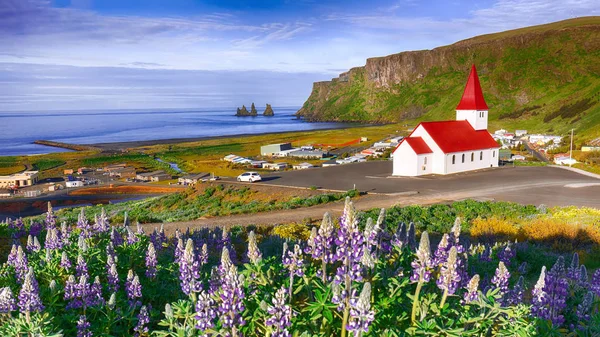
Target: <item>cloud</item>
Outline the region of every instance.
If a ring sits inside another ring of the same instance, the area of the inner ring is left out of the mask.
[[[138,62],[140,61],[136,62],[122,63],[120,65],[128,67],[137,67],[148,68],[165,67],[165,64],[156,63],[152,62]]]

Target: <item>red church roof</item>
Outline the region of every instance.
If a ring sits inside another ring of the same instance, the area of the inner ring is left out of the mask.
[[[473,65],[462,97],[460,102],[455,110],[488,110],[488,107],[484,99],[480,83],[475,66]]]
[[[416,154],[423,154],[434,153],[421,137],[407,137],[402,141],[406,141]]]
[[[487,130],[475,130],[468,121],[462,120],[460,121],[421,122],[415,129],[415,130],[421,125],[445,154],[450,153],[468,151],[480,150],[500,147],[496,141],[492,137]]]

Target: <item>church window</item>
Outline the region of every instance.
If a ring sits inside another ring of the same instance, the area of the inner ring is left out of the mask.
[[[452,164],[455,164],[456,157],[454,154],[452,157]]]
[[[427,163],[427,157],[425,157],[424,160],[424,165],[428,164]]]
[[[493,157],[495,158],[495,151],[491,152],[493,153]]]
[[[465,161],[465,154],[462,154],[462,163],[466,162]]]
[[[484,159],[483,158],[483,153],[481,150],[480,155],[480,160]]]
[[[471,156],[471,160],[473,163],[474,159],[474,153],[472,153]]]

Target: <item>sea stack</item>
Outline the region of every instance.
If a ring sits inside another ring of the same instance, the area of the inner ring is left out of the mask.
[[[247,109],[244,104],[241,109],[239,108],[237,108],[236,116],[251,116],[250,111],[249,113]]]
[[[257,112],[254,102],[251,104],[251,108],[250,115],[253,116],[257,116]]]
[[[274,112],[270,104],[266,104],[266,108],[263,114],[263,116],[274,116]]]

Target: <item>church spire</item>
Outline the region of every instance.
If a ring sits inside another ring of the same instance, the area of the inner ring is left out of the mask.
[[[471,70],[463,95],[460,102],[455,110],[488,110],[488,107],[484,99],[480,83],[477,73],[475,65],[473,63]]]

